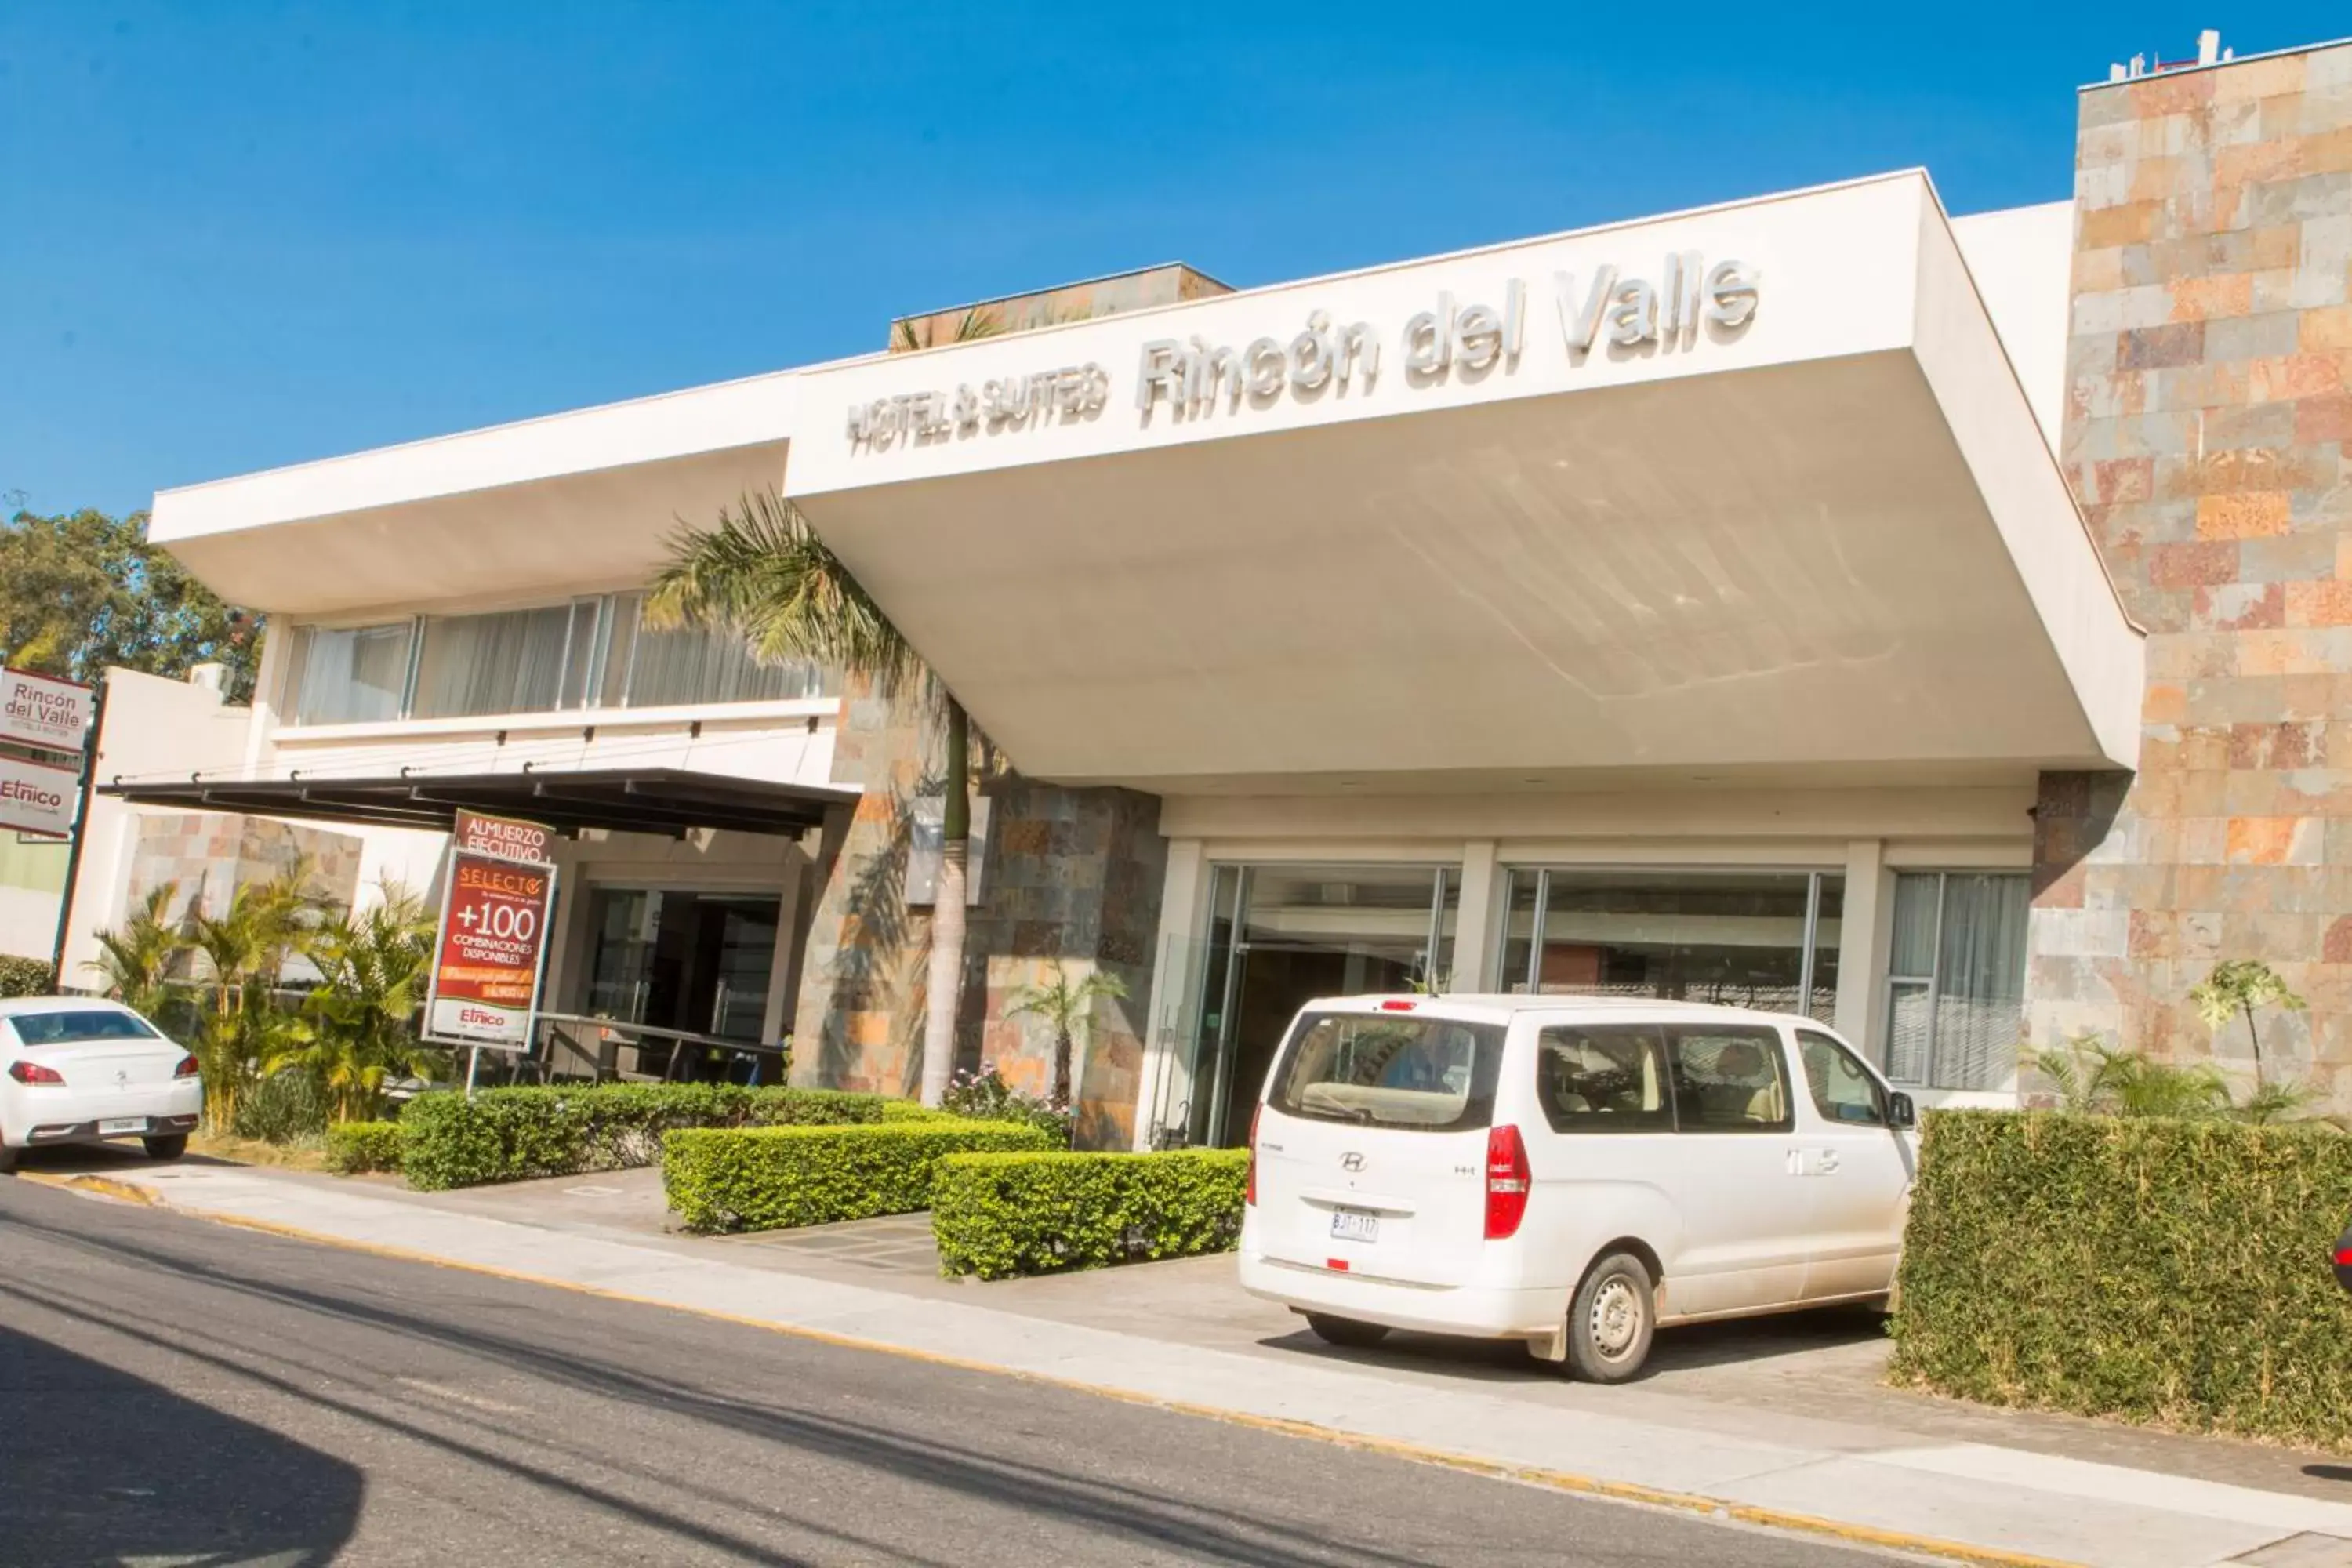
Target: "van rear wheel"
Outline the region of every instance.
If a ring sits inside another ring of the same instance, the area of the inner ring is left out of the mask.
[[[1601,1258],[1588,1273],[1571,1302],[1568,1321],[1569,1361],[1578,1376],[1603,1384],[1623,1382],[1637,1374],[1646,1361],[1655,1332],[1654,1289],[1645,1264],[1632,1253],[1615,1252]]]
[[[1341,1347],[1366,1348],[1380,1344],[1391,1331],[1387,1326],[1319,1313],[1306,1313],[1306,1321],[1311,1331],[1328,1343]]]

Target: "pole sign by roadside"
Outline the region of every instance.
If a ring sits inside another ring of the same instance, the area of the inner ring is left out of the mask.
[[[0,667],[0,740],[25,746],[71,753],[81,752],[97,700],[92,687],[12,668]]]
[[[542,825],[459,812],[453,830],[425,1027],[426,1037],[444,1043],[511,1051],[528,1050],[543,977],[548,930],[553,909],[556,872],[552,860],[553,830]]]
[[[79,769],[0,754],[0,829],[11,828],[48,840],[61,840],[72,836],[81,793]]]

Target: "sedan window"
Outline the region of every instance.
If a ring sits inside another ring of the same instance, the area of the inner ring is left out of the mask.
[[[20,1041],[30,1046],[117,1040],[160,1038],[157,1031],[134,1014],[116,1008],[95,1009],[18,1014],[7,1019]]]

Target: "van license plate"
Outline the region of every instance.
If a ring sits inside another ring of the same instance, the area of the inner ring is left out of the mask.
[[[107,1120],[100,1121],[98,1131],[101,1135],[124,1133],[143,1132],[147,1126],[147,1118],[135,1118]]]
[[[1376,1215],[1359,1211],[1342,1209],[1333,1212],[1330,1232],[1332,1237],[1375,1244],[1378,1238],[1379,1218]]]

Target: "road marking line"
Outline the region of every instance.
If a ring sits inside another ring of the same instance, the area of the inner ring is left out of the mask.
[[[179,1206],[135,1184],[84,1175],[19,1173],[41,1184],[80,1194],[122,1198],[174,1215],[284,1238],[635,1305],[671,1310],[828,1345],[1038,1384],[1565,1492],[1990,1568],[2085,1568],[2083,1564],[1694,1494],[1508,1463],[1285,1417],[1267,1416],[1173,1399],[826,1330],[760,1319],[492,1265],[450,1258],[402,1247],[358,1240],[276,1221]]]

